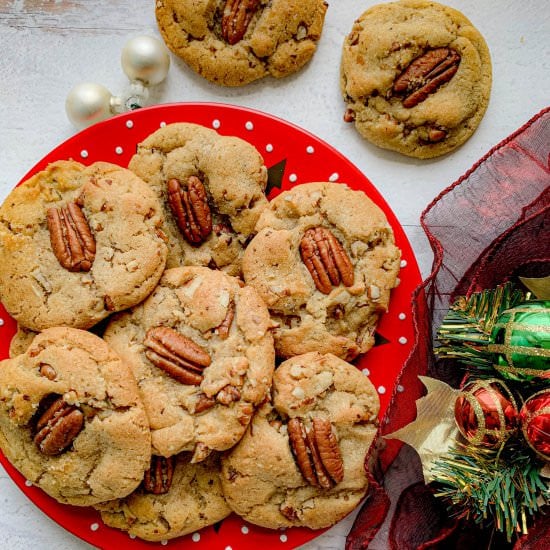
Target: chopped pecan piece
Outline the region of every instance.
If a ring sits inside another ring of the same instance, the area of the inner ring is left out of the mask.
[[[236,401],[240,400],[241,396],[240,392],[235,386],[227,385],[219,391],[215,399],[220,403],[227,406]]]
[[[238,43],[244,36],[252,18],[258,9],[260,4],[260,0],[226,0],[224,8],[221,26],[223,38],[231,45]]]
[[[53,207],[49,208],[46,215],[51,244],[53,252],[61,266],[71,272],[89,271],[95,258],[96,244],[85,216],[77,202],[72,202],[61,208]]]
[[[333,285],[337,286],[341,282],[346,286],[352,286],[354,282],[354,269],[348,255],[341,244],[331,231],[323,227],[316,227],[307,230],[301,240],[300,245],[300,252],[302,260],[311,275],[318,290],[325,294],[329,294]]]
[[[153,455],[151,458],[151,464],[149,469],[145,472],[143,482],[143,487],[145,491],[156,495],[164,494],[168,492],[171,486],[172,482],[174,467],[174,457],[165,457]]]
[[[426,99],[429,94],[433,93],[442,85],[450,80],[457,71],[461,60],[460,56],[456,51],[449,48],[437,48],[428,51],[414,60],[399,76],[395,81],[392,88],[394,94],[404,96],[403,107],[412,108]]]
[[[343,463],[337,440],[332,430],[332,426],[329,420],[314,419],[312,428],[308,430],[302,419],[294,418],[288,422],[288,431],[291,447],[300,471],[308,483],[315,486],[319,486],[325,489],[330,489],[334,484],[343,481]]]
[[[50,380],[55,380],[57,374],[54,368],[50,365],[46,363],[41,363],[40,366],[39,371],[40,375],[45,377],[49,379]]]
[[[234,318],[235,312],[235,304],[231,301],[228,306],[226,315],[224,319],[221,324],[217,328],[217,332],[220,337],[224,340],[228,338],[231,325]]]
[[[205,241],[212,231],[212,218],[205,187],[199,178],[195,176],[190,176],[184,186],[177,178],[170,179],[167,184],[168,192],[168,201],[179,228],[188,242],[195,245],[200,244]]]
[[[181,383],[191,385],[200,385],[203,377],[202,370],[210,365],[211,361],[210,355],[200,346],[185,336],[168,327],[157,327],[151,329],[147,332],[144,344],[146,348],[145,355],[153,364]]]
[[[36,427],[36,434],[34,437],[34,441],[40,451],[44,454],[50,456],[58,455],[67,449],[72,443],[82,429],[84,424],[84,416],[81,410],[74,406],[67,404],[62,397],[59,397],[42,413],[37,422]]]
[[[194,414],[198,414],[207,410],[215,406],[216,402],[215,398],[209,397],[203,393],[199,393],[197,401],[195,405]]]

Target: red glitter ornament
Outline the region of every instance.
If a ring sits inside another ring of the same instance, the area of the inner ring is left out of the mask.
[[[496,378],[486,380],[478,380],[467,383],[462,390],[455,402],[455,420],[460,432],[471,444],[489,447],[496,447],[506,440],[517,426],[517,406],[514,398],[504,383]]]
[[[550,388],[536,393],[525,402],[519,414],[519,419],[525,439],[529,445],[536,453],[547,461],[550,461]]]

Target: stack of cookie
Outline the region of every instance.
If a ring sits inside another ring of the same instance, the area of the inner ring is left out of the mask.
[[[371,348],[378,318],[387,308],[391,290],[397,283],[400,255],[384,213],[363,193],[335,183],[315,182],[298,185],[269,202],[264,194],[268,174],[259,151],[246,142],[194,124],[178,123],[161,128],[141,142],[127,169],[100,161],[87,167],[72,161],[55,162],[14,189],[0,209],[0,298],[20,328],[10,347],[10,358],[0,362],[0,449],[26,478],[62,503],[97,507],[105,523],[146,540],[164,540],[190,533],[220,520],[233,511],[253,523],[270,528],[294,526],[326,527],[342,519],[364,497],[368,484],[364,463],[377,431],[378,397],[369,379],[348,362]]]

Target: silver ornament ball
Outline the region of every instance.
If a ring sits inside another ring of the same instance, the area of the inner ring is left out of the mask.
[[[72,88],[67,97],[65,105],[67,115],[72,124],[79,129],[84,128],[112,116],[111,106],[112,94],[108,89],[99,84],[86,82],[78,84]]]
[[[158,84],[164,80],[167,76],[170,64],[170,58],[167,50],[163,43],[153,37],[145,36],[138,36],[128,41],[123,48],[121,56],[121,61],[122,69],[131,81],[138,80],[150,86]]]

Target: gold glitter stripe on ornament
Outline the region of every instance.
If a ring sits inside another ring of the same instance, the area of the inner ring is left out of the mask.
[[[512,395],[504,384],[499,379],[488,379],[486,380],[477,380],[471,386],[467,385],[467,391],[463,391],[458,394],[466,399],[474,411],[477,420],[478,428],[474,436],[468,439],[471,444],[476,445],[481,445],[486,435],[493,435],[498,440],[502,440],[506,438],[506,422],[503,409],[499,399],[497,391],[491,384],[497,385],[504,395],[508,398],[515,408],[518,408]],[[474,394],[480,389],[485,389],[492,399],[499,419],[499,428],[487,429],[485,415],[481,406]]]

